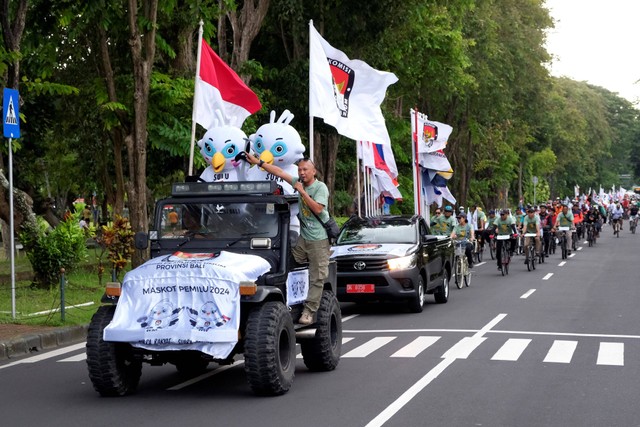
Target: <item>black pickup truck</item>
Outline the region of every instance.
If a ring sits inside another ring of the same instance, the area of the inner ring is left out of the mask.
[[[447,303],[449,294],[449,283],[453,264],[454,248],[449,237],[431,235],[428,225],[421,216],[386,216],[359,218],[354,216],[345,223],[336,243],[332,248],[332,259],[337,260],[338,270],[337,295],[339,301],[346,302],[387,301],[407,301],[410,311],[417,313],[422,311],[427,294],[433,294],[437,303]]]

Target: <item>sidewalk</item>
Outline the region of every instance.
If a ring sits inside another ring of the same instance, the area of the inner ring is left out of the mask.
[[[36,354],[43,350],[48,350],[63,346],[81,342],[86,340],[88,325],[80,326],[58,327],[6,324],[0,324],[0,361],[10,359],[23,357]]]

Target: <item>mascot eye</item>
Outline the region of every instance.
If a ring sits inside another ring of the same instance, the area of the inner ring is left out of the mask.
[[[276,157],[280,157],[287,153],[288,149],[286,143],[282,142],[278,142],[272,146],[271,151],[275,158]]]
[[[254,143],[254,148],[257,153],[262,153],[264,150],[264,144],[262,140],[262,138],[257,138]]]
[[[214,147],[209,143],[207,142],[205,142],[204,147],[204,151],[205,155],[209,156],[213,156],[215,153],[216,152]]]
[[[235,144],[234,143],[230,143],[226,145],[225,146],[222,151],[223,155],[227,158],[231,158],[235,157],[238,152],[238,150]]]

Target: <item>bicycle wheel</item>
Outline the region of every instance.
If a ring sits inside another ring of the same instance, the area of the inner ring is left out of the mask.
[[[568,254],[567,243],[566,237],[562,237],[561,244],[561,258],[563,259],[567,259]]]
[[[478,263],[482,262],[483,251],[484,247],[482,245],[478,244],[477,245],[477,250],[475,254],[476,255],[476,259]]]
[[[489,246],[490,256],[493,261],[495,258],[495,244],[493,240],[492,239],[489,243]]]
[[[531,251],[531,260],[530,262],[533,270],[537,269],[536,268],[536,255],[534,246],[532,246],[530,247]]]
[[[457,258],[456,256],[455,267],[455,279],[456,285],[458,289],[462,289],[463,285],[463,270],[462,261],[463,263],[462,257],[458,256]]]
[[[464,285],[467,287],[469,287],[471,282],[471,271],[467,264],[467,266],[465,268],[464,281]]]
[[[525,260],[527,261],[526,263],[528,271],[531,271],[533,268],[533,252],[531,246],[528,246],[526,249],[526,255],[527,259]]]

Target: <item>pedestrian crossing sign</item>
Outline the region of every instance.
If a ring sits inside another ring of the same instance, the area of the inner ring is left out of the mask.
[[[19,103],[19,95],[18,91],[14,89],[4,88],[3,93],[3,127],[4,137],[9,138],[19,138],[20,136]]]

